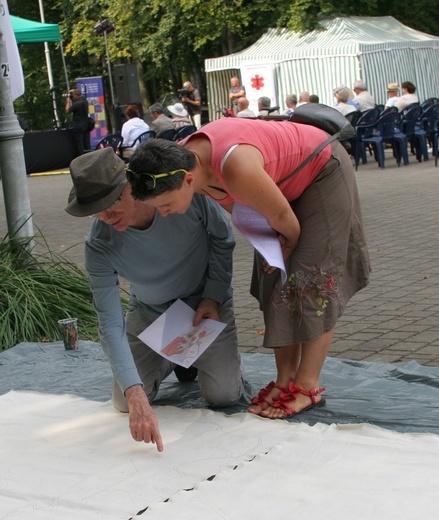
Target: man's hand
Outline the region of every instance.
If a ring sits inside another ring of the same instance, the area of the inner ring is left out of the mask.
[[[203,318],[211,319],[214,320],[219,321],[218,307],[218,303],[214,300],[205,298],[201,302],[197,309],[196,314],[194,318],[193,325],[198,326]]]
[[[158,452],[162,452],[164,448],[160,433],[157,419],[150,405],[141,385],[134,385],[126,390],[125,394],[127,398],[129,410],[129,426],[133,439],[139,442],[152,443],[156,444]]]

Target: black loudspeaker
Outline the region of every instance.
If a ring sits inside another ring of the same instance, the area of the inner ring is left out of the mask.
[[[119,105],[124,105],[140,103],[142,101],[138,76],[137,67],[135,64],[130,63],[128,64],[122,64],[114,65],[114,75],[116,91]]]

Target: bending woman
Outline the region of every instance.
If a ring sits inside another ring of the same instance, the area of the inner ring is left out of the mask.
[[[285,121],[274,121],[226,118],[208,124],[179,144],[162,140],[150,140],[140,146],[132,157],[127,174],[135,198],[149,201],[164,216],[173,213],[185,213],[195,192],[202,193],[211,197],[230,211],[235,201],[252,208],[264,216],[278,234],[289,280],[282,288],[278,270],[272,269],[258,256],[252,282],[252,294],[257,297],[264,314],[265,328],[264,347],[274,348],[278,379],[271,382],[252,399],[248,412],[271,418],[284,418],[324,403],[319,377],[332,341],[335,325],[350,298],[368,283],[370,267],[363,229],[357,188],[351,160],[342,146],[337,142],[327,146],[303,168],[285,182],[281,182],[321,144],[329,137],[326,133],[314,127]]]

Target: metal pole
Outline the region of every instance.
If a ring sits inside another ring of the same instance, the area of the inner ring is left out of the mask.
[[[56,91],[54,85],[53,75],[51,63],[49,47],[48,42],[44,42],[45,55],[48,74],[49,84],[50,90],[49,90],[52,100],[52,104],[54,115],[54,119],[55,127],[58,128],[60,127],[56,97]],[[40,16],[42,23],[45,23],[45,19],[42,0],[39,0]]]
[[[113,86],[111,70],[110,58],[109,53],[107,35],[107,31],[104,31],[105,45],[106,49],[107,63],[109,77],[110,91],[111,97],[112,107],[113,111],[115,107],[115,102]]]
[[[4,33],[4,27],[3,16],[0,15],[0,142],[0,171],[2,178],[5,208],[9,235],[14,236],[30,238],[34,236],[27,179],[22,137],[24,133],[19,124],[15,114],[12,100],[8,58]],[[29,243],[32,248],[33,243]]]
[[[68,77],[67,70],[63,48],[62,40],[60,40],[60,47],[63,65],[64,73],[65,77],[66,87],[67,92],[71,91],[70,90],[70,87]]]

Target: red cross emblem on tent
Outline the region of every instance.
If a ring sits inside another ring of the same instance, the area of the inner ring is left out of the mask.
[[[264,87],[264,78],[259,76],[257,73],[252,79],[251,77],[252,87],[253,89],[259,90]]]

